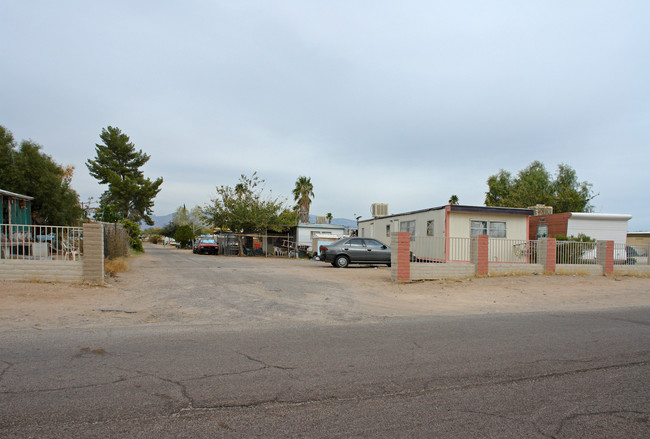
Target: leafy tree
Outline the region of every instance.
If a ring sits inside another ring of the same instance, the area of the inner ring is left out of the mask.
[[[187,209],[185,205],[181,206],[174,212],[172,221],[178,226],[189,225],[195,235],[206,233],[209,231],[205,224],[203,223],[201,215],[201,208],[198,206],[192,209]]]
[[[143,221],[152,226],[153,222],[150,216],[152,214],[153,200],[158,193],[163,180],[162,177],[152,181],[144,176],[140,169],[151,158],[141,150],[137,151],[127,135],[121,132],[119,128],[109,126],[102,130],[100,137],[104,144],[96,144],[96,160],[88,160],[86,164],[91,176],[97,179],[100,184],[108,184],[108,189],[101,197],[99,210],[104,219],[118,217],[137,222]]]
[[[286,207],[286,200],[264,194],[263,180],[254,172],[251,177],[241,175],[238,184],[233,187],[223,185],[216,188],[217,197],[211,200],[212,204],[206,205],[202,210],[202,218],[208,223],[223,230],[229,230],[236,233],[256,233],[268,230],[280,232],[296,224],[295,214]],[[240,236],[240,255],[243,255],[243,241]]]
[[[72,166],[62,166],[55,162],[52,158],[41,151],[42,147],[33,141],[21,141],[19,149],[11,132],[0,125],[0,188],[33,197],[31,205],[32,220],[35,224],[56,225],[76,225],[81,221],[82,213],[78,195],[71,187],[71,181],[74,170]]]
[[[459,204],[459,200],[457,195],[451,195],[451,196],[448,203],[451,205],[455,205]]]
[[[191,225],[186,224],[178,227],[174,235],[174,239],[179,243],[181,248],[186,248],[187,244],[195,238],[195,234],[192,229]]]
[[[579,182],[575,172],[570,166],[563,164],[558,165],[558,169],[554,179],[549,173],[541,162],[535,161],[522,170],[514,177],[508,172],[502,169],[496,174],[489,177],[487,181],[489,190],[486,194],[485,201],[486,206],[516,207],[523,208],[541,204],[553,207],[554,213],[575,212],[589,212],[592,208],[590,202],[595,196],[591,190],[592,185],[587,182]]]
[[[309,223],[309,213],[311,201],[314,196],[313,185],[310,178],[303,176],[299,176],[295,183],[295,186],[292,192],[295,200],[299,209],[300,222],[305,223]]]
[[[175,223],[171,221],[161,229],[161,233],[162,235],[170,238],[174,238],[176,231],[177,230],[179,226]]]
[[[333,220],[333,216],[331,212],[328,212],[326,215],[327,221],[328,219],[328,224],[331,224],[332,218]]]

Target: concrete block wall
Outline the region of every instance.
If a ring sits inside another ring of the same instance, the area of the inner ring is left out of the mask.
[[[71,261],[31,260],[7,260],[3,259],[0,263],[0,279],[11,281],[33,281],[54,282],[81,283],[83,280],[83,263],[81,260]]]
[[[539,264],[518,264],[514,263],[510,264],[506,263],[501,263],[499,264],[489,264],[488,274],[491,275],[505,276],[508,275],[522,275],[541,274],[545,271],[543,265]]]
[[[457,263],[452,262],[448,263],[410,263],[410,272],[411,280],[421,280],[426,279],[430,280],[435,279],[467,279],[475,276],[476,269],[474,264],[466,263]]]

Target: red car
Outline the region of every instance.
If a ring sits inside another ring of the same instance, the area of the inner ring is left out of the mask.
[[[199,238],[195,243],[193,249],[193,253],[198,254],[218,254],[219,250],[219,246],[214,238]]]

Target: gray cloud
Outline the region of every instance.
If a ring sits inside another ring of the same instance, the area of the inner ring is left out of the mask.
[[[597,211],[633,214],[630,230],[650,230],[650,209],[644,204],[650,135],[650,58],[649,6],[639,1],[605,2],[437,2],[279,2],[94,2],[67,1],[59,2],[15,2],[3,6],[0,34],[3,43],[0,121],[19,139],[32,138],[59,162],[76,165],[75,187],[83,197],[98,196],[102,189],[88,176],[83,162],[92,157],[102,126],[117,125],[152,158],[144,172],[150,177],[164,176],[165,182],[156,202],[156,213],[166,214],[182,204],[207,204],[217,185],[234,183],[240,174],[257,170],[274,192],[288,196],[297,175],[310,175],[315,185],[314,213],[332,212],[336,216],[369,215],[371,202],[388,202],[393,212],[444,204],[453,193],[465,204],[483,204],[487,178],[502,168],[515,172],[535,160],[542,160],[552,173],[560,162],[569,164],[601,194],[593,201]]]

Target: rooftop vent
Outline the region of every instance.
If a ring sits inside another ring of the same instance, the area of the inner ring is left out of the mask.
[[[553,207],[551,206],[547,206],[542,204],[538,204],[534,206],[530,206],[529,209],[533,209],[534,211],[534,215],[536,216],[545,215],[549,215],[553,214]]]
[[[373,203],[371,206],[371,211],[374,218],[386,216],[388,215],[388,204],[384,203]]]

